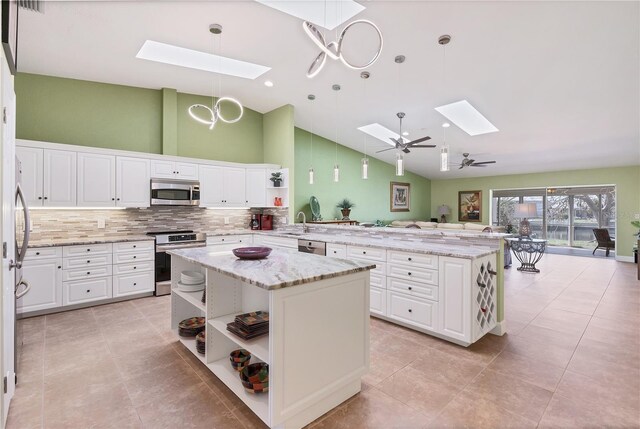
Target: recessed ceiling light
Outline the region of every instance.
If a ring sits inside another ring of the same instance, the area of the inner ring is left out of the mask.
[[[301,19],[315,24],[331,30],[347,21],[366,8],[352,0],[345,0],[324,2],[318,1],[302,1],[280,0],[255,0],[259,3]]]
[[[463,100],[434,108],[437,111],[470,135],[473,136],[500,131],[490,122],[466,100]]]
[[[408,136],[409,134],[409,132],[405,131],[401,134],[404,136]]]
[[[272,68],[264,66],[234,59],[167,44],[149,40],[147,40],[137,53],[136,57],[142,59],[217,73],[249,79],[255,79],[270,70]]]
[[[395,143],[390,140],[392,138],[397,139],[401,137],[398,134],[377,123],[374,123],[360,127],[357,129],[388,144],[395,147]],[[404,138],[403,141],[407,141]]]
[[[445,121],[442,125],[443,128],[448,128],[450,127],[450,123],[446,122]]]
[[[269,87],[273,87],[274,85],[274,83],[272,81],[268,80],[267,79],[264,83],[265,86]]]

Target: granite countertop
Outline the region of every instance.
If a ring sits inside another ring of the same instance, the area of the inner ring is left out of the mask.
[[[202,247],[172,250],[167,253],[199,264],[210,269],[268,290],[272,290],[289,287],[373,269],[377,266],[372,263],[345,260],[304,253],[300,253],[295,250],[274,249],[267,258],[259,260],[240,260],[230,252],[221,252],[213,251],[211,247]]]
[[[28,248],[34,248],[60,246],[82,245],[108,243],[140,241],[153,241],[155,238],[144,235],[111,235],[113,236],[95,237],[79,237],[57,238],[39,238],[30,240],[28,244]]]

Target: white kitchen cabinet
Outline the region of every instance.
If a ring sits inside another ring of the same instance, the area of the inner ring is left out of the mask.
[[[337,258],[346,259],[347,255],[346,245],[339,244],[327,243],[326,246],[326,256]]]
[[[88,153],[79,152],[77,156],[78,170],[77,176],[78,180],[77,189],[77,205],[80,207],[111,207],[115,206],[116,198],[116,157],[111,155]]]
[[[385,316],[387,307],[387,295],[386,290],[375,287],[370,287],[370,312],[378,315]]]
[[[467,259],[448,257],[439,257],[439,279],[440,327],[443,334],[464,341],[469,341],[471,334],[470,313],[471,301],[471,294],[469,290],[471,283],[471,262]]]
[[[270,247],[284,248],[291,249],[298,249],[298,238],[293,238],[279,237],[267,235],[259,234],[255,234],[253,238],[254,244]]]
[[[54,259],[32,260],[25,260],[23,266],[23,279],[29,283],[31,288],[23,297],[17,300],[16,306],[16,310],[18,314],[29,312],[38,311],[58,307],[62,305],[62,258],[56,258]]]
[[[201,198],[200,205],[204,207],[243,207],[247,206],[246,193],[245,184],[246,186],[246,172],[244,168],[214,166],[204,166],[200,165],[199,171]]]
[[[18,146],[15,149],[17,157],[21,164],[21,186],[29,206],[34,207],[43,205],[43,163],[44,149]]]
[[[388,291],[387,306],[387,316],[392,319],[427,330],[438,331],[438,303],[433,301],[412,297],[399,293]]]
[[[145,292],[153,292],[155,288],[155,274],[152,270],[145,272],[140,272],[118,275],[113,277],[113,297],[118,297],[132,295]]]
[[[156,178],[191,180],[198,180],[198,164],[171,161],[153,160],[151,163],[151,177]]]
[[[58,207],[71,207],[76,206],[76,195],[77,173],[76,168],[77,156],[77,152],[54,150],[44,150],[43,196],[44,202],[43,206]]]
[[[247,206],[246,195],[246,170],[243,168],[229,167],[225,167],[223,177],[223,187],[224,201],[226,206],[239,207]]]
[[[266,200],[267,196],[266,187],[267,185],[266,168],[246,168],[246,179],[245,190],[246,204],[250,207],[264,207],[269,205]],[[274,202],[270,202],[271,205]]]
[[[76,281],[72,281],[63,283],[63,305],[72,305],[112,298],[112,276],[97,278]]]
[[[150,203],[150,161],[142,158],[117,157],[116,162],[116,206],[121,207],[149,207]]]

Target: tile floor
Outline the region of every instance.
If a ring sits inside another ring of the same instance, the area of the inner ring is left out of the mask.
[[[547,254],[540,263],[541,274],[523,274],[512,268],[506,271],[506,308],[509,333],[502,337],[489,335],[467,349],[375,319],[371,320],[371,372],[365,377],[363,391],[309,426],[316,428],[385,428],[462,427],[625,428],[640,427],[640,282],[636,280],[636,265],[607,260]],[[53,428],[257,428],[265,427],[237,398],[180,345],[168,329],[169,297],[142,299],[23,320],[24,344],[19,385],[10,410],[8,429]]]

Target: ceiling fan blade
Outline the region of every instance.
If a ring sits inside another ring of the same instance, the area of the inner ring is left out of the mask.
[[[391,150],[395,150],[397,148],[389,148],[381,150],[380,150],[375,153],[378,153],[383,152]]]
[[[412,149],[415,148],[434,148],[437,146],[435,145],[412,145],[408,146]]]
[[[480,164],[471,164],[468,166],[475,167],[486,167],[486,165]]]
[[[465,164],[460,164],[460,165],[459,169],[463,169],[465,166]]]
[[[489,164],[493,164],[497,162],[495,161],[486,161],[482,162],[474,162],[473,165],[478,165]]]
[[[432,138],[429,136],[425,136],[427,137],[420,138],[409,142],[408,144],[411,145],[419,143],[425,141],[429,140]]]
[[[405,147],[402,151],[405,153],[410,153],[410,150],[409,149]]]
[[[397,147],[403,143],[401,139],[397,139],[391,138],[390,139],[396,146]]]

